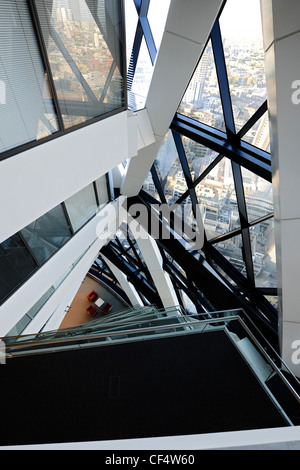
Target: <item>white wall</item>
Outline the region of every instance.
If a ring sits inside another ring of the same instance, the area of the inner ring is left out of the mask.
[[[130,137],[127,112],[122,112],[70,133],[33,148],[0,162],[0,212],[1,216],[0,237],[0,243],[42,215],[128,158],[129,154],[128,142]],[[131,140],[131,148],[137,145],[137,137]]]

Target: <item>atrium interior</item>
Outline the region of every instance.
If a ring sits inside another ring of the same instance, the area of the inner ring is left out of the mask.
[[[300,203],[298,187],[300,100],[300,63],[297,59],[300,43],[300,3],[293,0],[237,0],[0,0],[0,123],[0,182],[1,202],[0,255],[0,357],[2,429],[0,449],[300,449],[300,311],[298,302]]]

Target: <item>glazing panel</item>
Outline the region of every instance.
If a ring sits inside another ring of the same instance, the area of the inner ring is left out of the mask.
[[[203,180],[196,186],[195,191],[203,218],[203,222],[208,240],[215,238],[220,235],[234,230],[240,227],[240,221],[235,188],[232,171],[231,161],[224,157]]]
[[[220,25],[227,69],[235,122],[237,133],[264,102],[267,98],[263,42],[261,22],[260,0],[251,0],[251,3],[238,0],[227,0],[226,4],[220,18]]]
[[[28,6],[25,0],[12,1],[0,0],[0,151],[4,151],[47,136],[58,131],[59,127],[45,70],[41,57]]]
[[[238,235],[229,239],[225,241],[214,244],[214,246],[233,266],[241,273],[247,278],[246,268],[245,261],[244,263],[242,248],[243,250],[242,236]]]
[[[17,233],[0,244],[0,301],[1,301],[23,282],[37,269],[37,265],[18,234]]]
[[[185,94],[179,107],[178,112],[217,129],[225,131],[224,117],[215,65],[212,48],[211,41],[209,41],[200,61],[186,90]]]
[[[97,203],[94,188],[92,184],[91,184],[69,198],[65,202],[65,204],[74,232],[78,231],[79,229],[95,215],[97,211]]]
[[[117,108],[124,106],[124,82],[120,71],[122,71],[123,51],[121,25],[121,10],[119,0],[100,0],[96,2],[81,0],[35,0],[45,44],[47,49],[48,57],[64,121],[65,127],[70,127]],[[108,93],[109,86],[112,91]]]
[[[252,255],[254,268],[255,282],[256,287],[262,287],[277,288],[276,260],[274,226],[274,218],[265,221],[250,228],[250,232]]]
[[[59,205],[48,212],[21,230],[21,232],[28,245],[34,254],[39,263],[42,264],[53,254],[70,239],[72,235],[65,215],[62,206]]]
[[[170,130],[165,137],[154,163],[166,199],[169,205],[174,204],[188,189],[183,172],[173,137],[172,133]]]
[[[191,176],[194,181],[199,177],[214,160],[218,155],[218,153],[189,138],[185,136],[182,136],[182,140],[187,160],[190,170]]]
[[[273,212],[273,192],[272,183],[269,182],[248,170],[244,168],[241,168],[246,204],[248,217],[248,221],[252,222]]]

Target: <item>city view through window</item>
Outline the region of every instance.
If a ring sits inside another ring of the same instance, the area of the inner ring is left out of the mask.
[[[42,31],[47,48],[48,58],[58,99],[60,104],[64,124],[66,128],[82,123],[91,118],[117,108],[123,105],[123,79],[121,75],[121,52],[118,45],[118,33],[106,35],[106,22],[109,15],[117,15],[117,2],[111,2],[111,11],[107,12],[105,2],[99,2],[97,6],[91,6],[88,2],[81,0],[54,0],[50,9],[48,3],[44,0],[37,0],[36,4]]]
[[[240,167],[243,194],[236,190],[236,178],[233,174],[231,160],[182,134],[180,137],[185,156],[180,156],[170,130],[165,138],[152,169],[142,188],[160,202],[166,202],[170,207],[180,199],[180,204],[191,206],[191,192],[193,192],[200,210],[207,240],[246,278],[251,270],[256,287],[267,288],[277,288],[274,232],[272,184],[245,168]],[[267,97],[262,34],[260,4],[259,0],[251,0],[251,8],[241,0],[228,0],[219,18],[220,29],[235,128],[237,135],[266,101]],[[226,132],[224,114],[222,103],[212,41],[209,39],[179,106],[178,113],[218,130]],[[259,150],[270,153],[270,143],[268,114],[266,111],[245,133],[241,133],[242,141],[246,142]],[[250,269],[245,264],[245,243],[248,243],[252,262]],[[240,211],[243,202],[245,206],[247,220],[241,224]],[[182,159],[188,164],[190,184],[186,180],[187,176],[182,164]],[[157,175],[156,185],[153,178],[153,172]],[[190,217],[191,225],[195,223],[194,217]],[[247,229],[248,236],[244,237]]]

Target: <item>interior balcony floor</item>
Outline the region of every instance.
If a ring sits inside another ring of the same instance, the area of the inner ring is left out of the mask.
[[[85,310],[92,304],[87,298],[88,294],[93,290],[97,292],[100,298],[104,300],[104,303],[109,302],[112,306],[112,313],[123,310],[129,306],[120,300],[104,285],[95,279],[88,275],[84,279],[76,295],[71,304],[69,309],[59,327],[59,329],[72,327],[87,323],[104,315],[100,310],[93,318]]]

